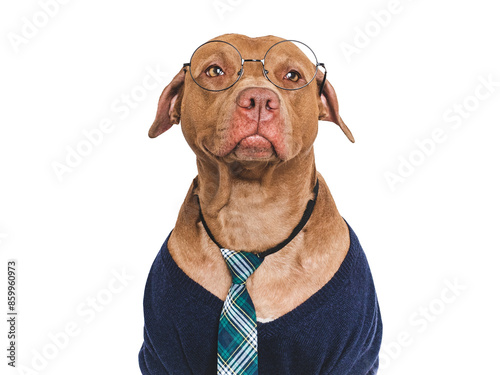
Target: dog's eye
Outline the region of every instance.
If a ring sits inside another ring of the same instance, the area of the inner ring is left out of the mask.
[[[285,75],[285,79],[289,80],[293,82],[297,82],[301,77],[301,76],[298,72],[294,71],[290,71]]]
[[[205,72],[209,77],[215,77],[219,76],[224,75],[224,71],[219,66],[213,65],[214,66],[210,66]]]

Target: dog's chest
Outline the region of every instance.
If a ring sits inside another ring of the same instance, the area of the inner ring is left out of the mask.
[[[318,258],[315,252],[308,252],[304,234],[300,232],[287,247],[279,252],[268,257],[254,274],[248,279],[247,286],[256,310],[258,320],[265,322],[274,320],[286,314],[305,302],[331,280],[341,263],[345,253],[341,255],[331,251],[324,251],[325,255]]]

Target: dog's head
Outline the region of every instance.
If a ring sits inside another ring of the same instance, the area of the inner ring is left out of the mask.
[[[228,34],[216,38],[200,47],[193,55],[190,63],[181,70],[164,90],[160,98],[156,118],[148,133],[152,139],[182,121],[182,130],[187,141],[198,157],[215,159],[227,163],[238,161],[274,163],[288,160],[310,150],[317,134],[318,119],[336,123],[353,143],[353,136],[339,115],[337,96],[331,84],[327,80],[320,94],[324,73],[300,50],[301,43],[287,42],[280,38],[272,36],[253,38],[235,34]]]

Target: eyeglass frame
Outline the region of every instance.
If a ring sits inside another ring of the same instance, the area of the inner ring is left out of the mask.
[[[319,63],[316,55],[310,47],[304,43],[297,40],[282,40],[272,45],[266,52],[263,59],[243,59],[243,58],[239,50],[232,44],[226,41],[220,40],[211,40],[200,45],[193,53],[189,63],[184,63],[183,68],[189,67],[190,74],[194,82],[201,88],[207,91],[214,92],[221,92],[229,89],[235,85],[241,78],[244,72],[244,62],[261,62],[262,64],[263,74],[267,80],[277,88],[288,91],[295,91],[303,88],[307,86],[316,78],[320,66],[325,70],[322,82],[320,86],[319,95],[321,96],[326,81],[327,71],[326,67],[324,63]],[[270,79],[267,74],[269,71],[265,69],[265,60],[270,50],[279,44],[283,43],[288,42],[300,43],[309,49],[312,53],[316,61],[315,65],[316,69],[314,74],[310,81],[298,88],[285,88],[279,86]],[[199,84],[194,77],[192,72],[191,65],[192,60],[197,51],[202,47],[210,43],[214,43],[215,42],[222,42],[234,48],[241,60],[241,66],[236,80],[229,86],[223,89],[208,89]]]

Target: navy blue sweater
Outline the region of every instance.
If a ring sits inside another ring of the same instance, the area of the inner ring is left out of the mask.
[[[267,323],[258,323],[259,363],[259,375],[373,375],[377,373],[379,352],[382,335],[382,324],[376,295],[369,267],[364,253],[354,232],[349,226],[350,248],[338,271],[328,283],[301,305],[278,319]],[[183,375],[216,375],[218,322],[223,302],[187,276],[173,260],[167,247],[168,237],[153,263],[146,285],[144,300],[144,342],[139,354],[139,362],[142,373],[146,375],[178,374]]]

